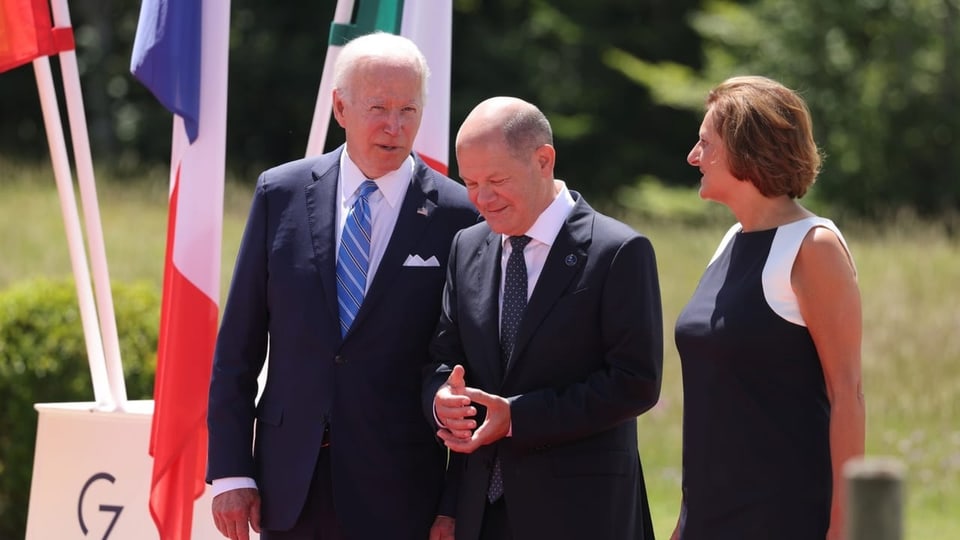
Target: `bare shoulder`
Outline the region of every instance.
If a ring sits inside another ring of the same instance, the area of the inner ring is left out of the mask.
[[[808,232],[801,245],[798,260],[802,258],[819,265],[836,266],[845,266],[855,272],[852,257],[846,245],[836,232],[826,227],[816,226]]]
[[[810,229],[802,243],[794,264],[793,273],[794,286],[805,284],[821,284],[829,287],[851,279],[856,280],[855,265],[846,245],[836,232],[826,227],[818,226]]]

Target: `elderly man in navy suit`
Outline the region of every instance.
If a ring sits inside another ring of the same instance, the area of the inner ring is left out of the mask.
[[[280,165],[260,175],[241,245],[217,343],[209,399],[209,454],[207,479],[214,484],[213,515],[220,533],[235,540],[248,538],[250,526],[265,540],[426,540],[441,514],[451,515],[440,506],[446,453],[422,415],[420,401],[422,369],[429,362],[428,345],[437,322],[450,243],[456,231],[478,221],[463,186],[431,170],[411,150],[421,120],[428,69],[423,55],[410,40],[387,34],[375,34],[351,40],[342,50],[335,70],[334,115],[347,134],[345,145],[328,154]],[[256,404],[257,376],[269,354],[268,372],[261,399]]]
[[[438,332],[430,348],[437,365],[425,380],[424,405],[428,419],[438,421],[438,434],[452,451],[448,475],[457,495],[455,533],[457,540],[549,539],[554,540],[653,540],[653,534],[638,450],[636,417],[658,402],[662,365],[662,312],[654,251],[648,239],[624,225],[593,210],[579,194],[554,177],[555,154],[549,122],[537,107],[518,99],[500,97],[481,102],[468,116],[457,135],[456,151],[460,174],[485,222],[459,232],[453,243]]]

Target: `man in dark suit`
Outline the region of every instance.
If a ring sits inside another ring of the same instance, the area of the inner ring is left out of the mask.
[[[349,42],[340,53],[333,96],[334,115],[346,134],[346,145],[324,156],[291,162],[264,172],[258,181],[218,337],[209,398],[209,456],[207,478],[214,485],[213,514],[219,531],[231,539],[247,539],[250,525],[266,540],[426,539],[439,513],[446,452],[421,416],[421,371],[429,362],[428,345],[437,322],[449,246],[456,231],[478,220],[462,186],[428,168],[411,150],[421,120],[427,68],[423,55],[409,39],[376,33]],[[266,385],[256,405],[257,378],[269,351]]]
[[[427,417],[438,422],[438,434],[452,451],[448,477],[457,490],[455,535],[458,540],[529,538],[610,540],[654,538],[638,452],[636,417],[658,402],[662,365],[662,314],[654,250],[648,240],[625,225],[594,211],[581,196],[553,177],[555,155],[549,122],[535,106],[515,98],[493,98],[478,105],[464,121],[455,143],[459,170],[470,197],[486,221],[457,233],[451,253],[440,324],[430,349],[437,366],[425,379],[424,406]]]

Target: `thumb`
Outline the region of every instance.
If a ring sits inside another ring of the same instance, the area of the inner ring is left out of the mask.
[[[455,387],[465,387],[465,370],[463,366],[457,363],[454,367],[451,373],[448,378],[447,382],[450,386]]]

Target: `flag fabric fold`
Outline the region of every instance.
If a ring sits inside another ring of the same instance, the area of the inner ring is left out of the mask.
[[[51,55],[66,50],[72,50],[74,46],[72,30],[68,28],[53,28],[48,0],[0,0],[0,72],[4,72],[29,62],[39,57]]]
[[[143,0],[134,43],[130,69],[136,78],[147,87],[164,107],[183,118],[190,142],[196,141],[200,100],[200,46],[203,2],[195,0]]]
[[[229,0],[143,0],[130,70],[175,115],[171,157],[171,183],[160,325],[150,450],[153,461],[149,507],[161,540],[185,540],[191,538],[194,501],[203,494],[207,444],[206,415],[209,384],[219,313],[219,287],[225,158],[229,13]]]

